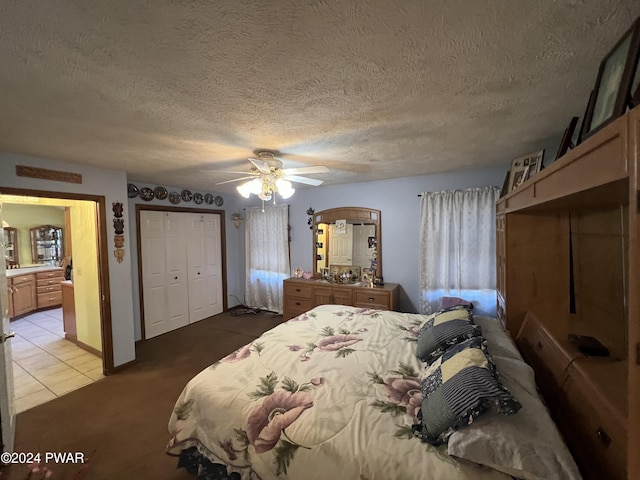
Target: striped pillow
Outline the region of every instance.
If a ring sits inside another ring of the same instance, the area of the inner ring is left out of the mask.
[[[419,331],[416,350],[416,356],[430,365],[451,346],[470,338],[482,336],[481,328],[473,323],[471,311],[461,306],[457,306],[431,315]]]
[[[494,362],[486,350],[486,341],[481,337],[475,337],[451,347],[428,368],[422,383],[423,400],[418,417],[422,423],[413,426],[414,431],[422,440],[435,445],[446,443],[450,435],[459,428],[468,425],[477,417],[491,408],[502,414],[515,414],[522,406],[498,381]]]

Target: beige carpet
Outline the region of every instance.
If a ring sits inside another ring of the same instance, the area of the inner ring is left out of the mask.
[[[141,343],[136,348],[137,363],[128,369],[18,415],[15,448],[18,452],[70,452],[82,452],[91,458],[87,468],[79,478],[90,480],[140,479],[167,480],[193,478],[181,470],[176,470],[177,459],[165,455],[164,448],[169,438],[167,424],[176,399],[189,379],[208,366],[282,322],[282,316],[269,313],[233,316],[227,312]],[[80,466],[48,464],[53,473],[52,480],[70,480]],[[26,466],[0,468],[0,480],[28,479]]]

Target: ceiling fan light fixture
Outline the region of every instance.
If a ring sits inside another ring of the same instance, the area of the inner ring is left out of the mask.
[[[239,192],[241,196],[248,199],[250,196],[252,192],[252,188],[251,183],[253,182],[249,181],[251,182],[246,182],[236,187],[237,191]]]

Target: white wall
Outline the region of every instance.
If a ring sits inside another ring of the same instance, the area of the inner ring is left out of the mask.
[[[113,202],[122,202],[124,206],[123,218],[128,222],[127,182],[125,172],[98,168],[64,162],[8,153],[0,152],[0,186],[16,188],[68,193],[98,195],[105,196],[106,204],[108,242],[111,247],[113,231],[111,206]],[[135,359],[132,286],[131,277],[131,246],[127,245],[125,257],[123,263],[118,263],[113,255],[113,248],[109,249],[109,280],[110,284],[114,365],[119,366]],[[30,166],[75,173],[82,175],[82,184],[76,184],[16,176],[16,165]]]

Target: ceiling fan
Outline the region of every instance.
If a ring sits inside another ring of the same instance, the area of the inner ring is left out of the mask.
[[[282,161],[275,158],[274,153],[269,151],[256,151],[257,158],[249,157],[252,166],[248,172],[227,172],[231,173],[239,173],[248,175],[236,179],[215,183],[219,185],[246,180],[246,182],[236,187],[238,191],[243,197],[248,198],[252,193],[258,196],[262,201],[269,201],[276,192],[285,199],[290,197],[295,191],[290,182],[295,182],[315,186],[321,185],[324,181],[298,175],[302,174],[326,173],[330,170],[325,166],[318,166],[282,169]]]

